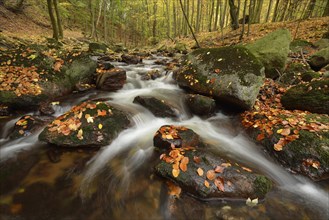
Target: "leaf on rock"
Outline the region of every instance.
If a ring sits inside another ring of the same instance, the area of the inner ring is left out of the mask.
[[[218,189],[219,190],[223,192],[225,191],[224,185],[224,181],[223,178],[219,177],[217,177],[214,181],[214,183]]]
[[[165,182],[167,183],[168,189],[168,194],[174,196],[178,197],[179,199],[182,190],[181,187],[180,187],[172,182],[170,181]]]
[[[100,109],[97,110],[98,116],[106,116],[107,112],[106,110],[98,110]]]
[[[259,141],[263,140],[265,137],[264,133],[260,133],[257,137],[256,140]]]
[[[103,128],[103,125],[102,124],[98,124],[98,128],[101,129]]]
[[[213,170],[217,173],[223,173],[223,172],[225,168],[221,166],[216,166],[215,170]]]
[[[199,176],[203,176],[204,172],[202,168],[199,167],[197,170],[197,172]]]
[[[180,170],[178,169],[173,169],[172,172],[172,174],[175,178],[179,176]]]
[[[216,174],[214,170],[208,170],[206,175],[209,180],[214,180],[216,178]]]
[[[200,157],[194,156],[193,159],[195,163],[199,164],[201,161]]]
[[[204,184],[208,189],[210,186],[210,185],[208,181],[206,180],[205,179]]]
[[[83,138],[83,131],[84,130],[80,129],[77,134],[77,138],[80,140],[84,139]]]

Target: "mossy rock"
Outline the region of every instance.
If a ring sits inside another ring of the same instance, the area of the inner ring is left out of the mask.
[[[329,39],[322,38],[324,39],[321,39],[314,43],[314,47],[315,45],[318,49],[322,49],[327,48],[329,47]]]
[[[291,38],[290,32],[286,29],[279,29],[252,43],[245,46],[262,62],[263,66],[264,64],[266,77],[274,79],[279,77],[278,71],[281,73],[283,73],[286,64],[290,46]]]
[[[247,49],[241,46],[230,46],[230,47],[198,49],[187,55],[180,69],[175,73],[174,77],[180,86],[196,93],[211,97],[222,102],[234,105],[240,109],[249,109],[253,106],[265,77],[263,66],[255,56]]]
[[[306,84],[302,84],[292,87],[282,96],[281,101],[282,105],[287,109],[295,110],[304,110],[312,112],[312,113],[329,114],[329,78],[320,80],[316,80]]]
[[[284,136],[278,134],[278,130],[283,129],[284,125],[276,125],[272,127],[273,135],[267,136],[266,134],[263,140],[256,139],[261,132],[256,128],[248,129],[248,132],[255,141],[256,142],[263,145],[269,153],[272,156],[286,168],[291,171],[308,177],[316,181],[329,179],[329,130],[323,130],[317,131],[304,129],[299,131],[298,138],[284,145],[280,151],[275,150],[274,144],[275,144]],[[315,121],[320,122],[329,127],[329,119],[328,115],[308,114],[305,120],[311,123]],[[282,115],[283,118],[292,119],[292,115],[286,116]],[[292,132],[295,128],[290,128]]]
[[[290,44],[290,50],[293,52],[300,52],[301,49],[313,47],[315,46],[311,43],[307,41],[299,39],[295,39],[297,40],[293,40]]]
[[[155,173],[164,178],[172,181],[181,187],[183,192],[190,194],[197,198],[204,200],[229,199],[238,199],[245,200],[248,198],[264,198],[267,192],[271,190],[273,182],[266,177],[255,173],[247,167],[225,158],[213,152],[206,148],[201,148],[193,144],[185,147],[181,146],[176,146],[173,141],[172,147],[163,152],[155,167]],[[163,150],[163,148],[154,141],[154,146]],[[160,128],[155,137],[160,133],[164,133],[163,128]],[[188,137],[183,138],[179,134],[176,138],[184,140]]]
[[[106,52],[108,47],[107,46],[105,43],[104,43],[93,42],[89,43],[89,51],[92,52]]]
[[[86,102],[74,107],[68,112],[62,115],[57,118],[45,128],[39,136],[39,140],[59,146],[68,147],[101,147],[110,144],[115,137],[130,124],[130,121],[124,112],[104,102],[91,102]]]
[[[280,82],[287,85],[294,85],[298,84],[302,81],[309,82],[313,79],[315,78],[319,78],[320,76],[320,74],[313,71],[310,68],[306,63],[306,65],[301,63],[290,63],[287,67],[284,73],[280,79]]]
[[[322,49],[314,53],[309,59],[309,63],[312,69],[316,71],[318,71],[322,69],[324,67],[329,64],[329,47]]]
[[[94,75],[97,67],[97,62],[90,59],[89,54],[85,52],[75,51],[68,52],[66,51],[55,51],[49,50],[45,45],[34,45],[23,46],[16,49],[10,50],[0,54],[0,58],[6,60],[7,62],[1,63],[2,68],[0,74],[6,80],[5,83],[10,84],[10,88],[2,87],[0,85],[0,104],[8,105],[12,109],[24,108],[27,109],[36,109],[41,102],[49,101],[59,96],[65,95],[75,90],[78,83],[92,83],[94,79]],[[30,74],[34,74],[33,77],[25,77],[29,80],[21,80],[19,84],[15,83],[10,83],[6,78],[7,74],[12,74],[15,69],[14,76],[17,71],[26,72]],[[31,86],[25,86],[27,82]],[[24,88],[18,90],[16,88]],[[54,58],[58,56],[57,60]],[[21,82],[25,83],[23,86]]]
[[[216,105],[216,104],[215,100],[209,97],[197,94],[190,94],[185,96],[185,102],[188,107],[192,113],[201,116],[209,116],[215,113]]]

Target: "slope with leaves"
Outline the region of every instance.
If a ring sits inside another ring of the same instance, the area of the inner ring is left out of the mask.
[[[306,175],[315,180],[325,179],[329,177],[329,153],[328,149],[329,143],[329,119],[328,115],[322,114],[313,114],[306,111],[294,110],[292,111],[284,109],[281,104],[281,96],[287,90],[268,78],[262,88],[253,110],[245,112],[241,114],[243,126],[247,128],[247,130],[255,141],[264,145],[269,152],[276,157],[278,161],[289,168],[293,171]]]

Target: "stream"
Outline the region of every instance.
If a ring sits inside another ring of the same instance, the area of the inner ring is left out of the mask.
[[[178,87],[172,77],[172,73],[168,72],[161,78],[145,81],[141,80],[141,74],[156,69],[165,71],[163,66],[155,64],[156,59],[164,59],[164,57],[155,57],[149,60],[144,60],[142,64],[133,65],[117,62],[111,62],[115,66],[127,71],[127,82],[121,90],[114,92],[108,92],[92,90],[84,93],[73,94],[60,100],[55,107],[55,117],[63,114],[73,106],[87,100],[104,100],[130,114],[133,126],[121,132],[113,142],[97,151],[84,149],[77,150],[54,148],[38,141],[38,136],[42,130],[17,140],[9,140],[9,135],[15,123],[22,115],[0,120],[0,179],[5,174],[11,173],[0,187],[0,220],[24,220],[61,219],[66,220],[139,219],[294,219],[329,219],[329,181],[316,183],[302,176],[292,174],[266,155],[262,147],[255,144],[250,140],[239,125],[238,116],[218,111],[214,116],[204,119],[191,114],[183,103],[184,91]],[[177,199],[168,194],[165,182],[152,173],[153,148],[153,136],[161,126],[170,124],[189,127],[198,134],[219,153],[235,160],[270,178],[276,184],[264,199],[254,206],[248,206],[245,201],[222,200],[218,201],[200,201],[183,193]],[[137,95],[150,95],[172,103],[179,112],[178,119],[158,118],[145,108],[132,102]],[[38,115],[38,111],[25,114]]]

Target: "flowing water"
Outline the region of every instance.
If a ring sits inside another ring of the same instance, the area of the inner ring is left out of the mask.
[[[0,120],[0,178],[6,177],[6,182],[1,181],[0,202],[0,219],[63,219],[67,220],[84,219],[219,219],[329,219],[329,182],[315,183],[303,177],[291,174],[266,155],[260,146],[256,145],[248,139],[239,126],[237,116],[218,112],[215,116],[206,119],[194,116],[185,108],[183,101],[184,91],[179,88],[172,79],[170,71],[161,78],[155,80],[141,81],[141,74],[153,69],[164,71],[163,66],[155,65],[153,60],[144,60],[143,64],[129,65],[117,62],[112,64],[127,71],[127,82],[122,90],[115,92],[91,91],[87,93],[71,95],[62,100],[55,108],[55,116],[59,116],[80,102],[92,99],[101,99],[128,112],[133,122],[133,126],[121,132],[111,144],[99,150],[73,150],[54,148],[38,141],[38,136],[42,129],[32,135],[11,141],[8,136],[19,117]],[[272,179],[275,186],[259,204],[253,207],[247,206],[244,201],[201,201],[184,194],[178,199],[168,195],[165,182],[152,174],[153,150],[153,136],[160,127],[167,124],[181,125],[192,129],[197,133],[219,153],[246,165]],[[178,119],[158,118],[141,106],[133,103],[133,99],[139,95],[149,95],[166,100],[174,105],[179,115]],[[37,111],[28,114],[37,115]]]

